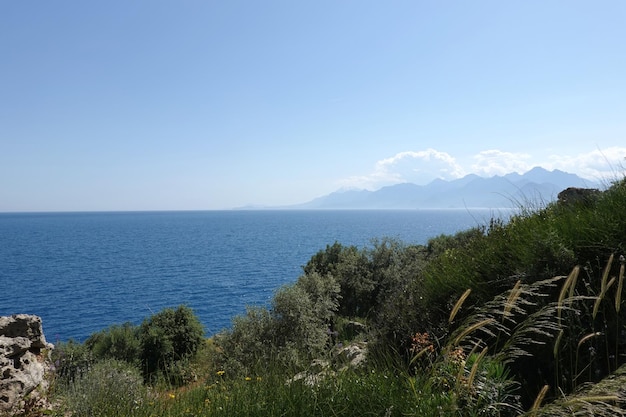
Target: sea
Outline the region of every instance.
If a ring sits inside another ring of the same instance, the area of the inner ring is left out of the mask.
[[[233,316],[245,314],[246,306],[268,306],[275,291],[281,286],[295,282],[302,273],[302,268],[315,253],[336,242],[361,248],[372,247],[376,240],[391,238],[407,244],[426,244],[430,238],[488,224],[490,218],[507,216],[503,211],[472,209],[444,210],[239,210],[217,211],[139,212],[0,213],[0,316],[22,313],[41,316],[47,340],[52,343],[71,340],[84,341],[88,336],[113,324],[131,323],[140,324],[144,319],[166,307],[189,306],[201,320],[208,337],[230,327]]]

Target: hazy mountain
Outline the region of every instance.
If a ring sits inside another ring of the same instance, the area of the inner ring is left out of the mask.
[[[338,191],[303,204],[287,207],[297,209],[409,209],[432,208],[496,208],[519,207],[520,204],[529,205],[543,204],[555,200],[559,192],[569,187],[600,188],[599,184],[588,181],[576,175],[557,170],[551,171],[536,167],[522,175],[514,173],[486,178],[471,174],[460,179],[449,181],[437,179],[424,186],[406,183],[383,187],[377,191],[357,190]]]

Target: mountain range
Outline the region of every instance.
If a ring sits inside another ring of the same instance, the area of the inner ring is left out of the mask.
[[[337,191],[302,204],[284,207],[291,209],[410,209],[475,208],[517,208],[521,205],[532,207],[550,202],[556,199],[559,192],[569,187],[600,188],[599,184],[584,179],[576,175],[558,170],[549,171],[540,167],[536,167],[523,174],[514,173],[486,178],[471,174],[459,179],[449,181],[437,179],[426,185],[418,185],[410,183],[404,183],[383,187],[376,191],[362,190],[347,190]]]

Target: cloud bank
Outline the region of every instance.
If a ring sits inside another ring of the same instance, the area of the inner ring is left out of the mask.
[[[404,151],[376,162],[371,173],[353,176],[337,181],[340,188],[353,188],[375,190],[388,185],[403,183],[427,184],[435,179],[453,180],[471,174],[487,177],[515,172],[522,174],[537,166],[550,170],[556,169],[578,175],[583,178],[599,182],[618,178],[626,174],[626,147],[611,147],[574,155],[536,155],[525,153],[516,153],[493,149],[481,151],[459,163],[459,158],[448,153],[431,148],[419,151]]]
[[[435,178],[454,179],[465,175],[464,169],[456,162],[455,158],[445,152],[441,152],[431,148],[421,151],[406,151],[398,153],[394,156],[377,161],[372,172],[361,176],[353,176],[340,181],[340,187],[350,188],[376,189],[386,185],[408,182],[419,184],[428,182]]]

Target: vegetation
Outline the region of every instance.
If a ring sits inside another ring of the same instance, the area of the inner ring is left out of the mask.
[[[334,243],[311,257],[298,281],[277,290],[269,307],[250,307],[245,314],[234,318],[232,328],[205,341],[201,326],[190,308],[166,309],[145,320],[141,326],[113,326],[91,336],[84,344],[69,342],[56,348],[58,414],[70,411],[75,415],[180,416],[287,416],[314,415],[351,416],[420,416],[623,415],[626,398],[622,385],[610,382],[626,375],[625,355],[626,333],[622,295],[624,281],[626,233],[626,179],[589,199],[577,202],[556,202],[535,210],[522,210],[507,221],[493,220],[490,224],[449,236],[437,236],[424,245],[408,245],[389,239],[374,241],[368,249]],[[367,361],[357,363],[352,352],[367,349]]]

